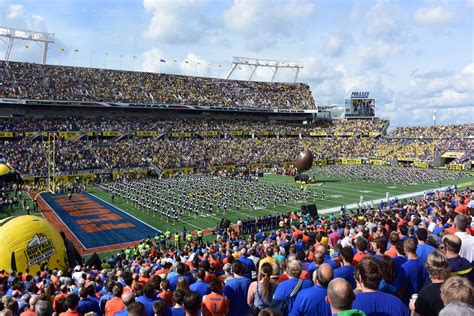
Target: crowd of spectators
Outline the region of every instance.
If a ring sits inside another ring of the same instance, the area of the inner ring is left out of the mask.
[[[381,133],[388,121],[377,119],[343,120],[335,121],[325,120],[316,122],[312,124],[306,124],[276,121],[232,120],[224,120],[195,118],[177,119],[164,119],[144,117],[117,117],[95,116],[86,118],[76,117],[45,117],[41,118],[25,117],[4,118],[0,123],[0,131],[20,132],[43,131],[79,131],[83,132],[94,131],[119,131],[123,132],[144,131],[155,131],[159,133],[180,132],[218,131],[223,133],[235,131],[254,132],[270,132],[274,134],[287,134],[293,132],[307,136],[312,132],[324,132],[329,134],[347,132],[357,134],[373,132]]]
[[[398,127],[388,135],[389,137],[406,138],[461,138],[465,137],[474,136],[474,124],[457,124],[455,125],[443,125],[424,127]]]
[[[98,169],[110,170],[115,169],[156,167],[160,169],[193,167],[191,168],[205,168],[209,166],[242,165],[261,163],[274,164],[293,161],[297,154],[305,149],[313,151],[315,159],[326,159],[356,157],[369,157],[374,141],[368,138],[328,138],[271,138],[197,139],[180,139],[176,140],[166,139],[125,138],[119,141],[95,139],[70,141],[59,139],[55,142],[56,162],[56,173],[65,173]],[[24,175],[46,175],[48,168],[48,151],[47,142],[39,141],[29,141],[25,139],[17,141],[0,141],[1,154],[8,157],[9,164]]]
[[[337,217],[316,218],[298,211],[290,211],[280,216],[279,229],[244,235],[240,226],[231,227],[216,239],[203,243],[199,237],[189,237],[184,230],[177,239],[165,234],[150,237],[134,247],[126,249],[100,263],[79,265],[65,269],[44,265],[36,275],[26,271],[0,271],[0,314],[5,315],[81,315],[92,313],[99,315],[217,315],[241,316],[246,315],[402,315],[435,315],[464,316],[474,314],[474,227],[471,220],[474,213],[473,191],[469,189],[457,191],[451,189],[447,191],[434,192],[421,199],[406,201],[395,201],[365,210],[343,212]]]
[[[309,85],[301,83],[278,83],[245,81],[151,73],[50,65],[27,63],[10,62],[0,64],[2,73],[3,82],[0,97],[27,99],[73,101],[86,101],[109,102],[198,105],[203,106],[248,108],[271,109],[315,109],[315,104]]]

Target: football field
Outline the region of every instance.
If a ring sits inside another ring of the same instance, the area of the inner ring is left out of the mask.
[[[90,188],[88,192],[120,209],[159,230],[164,231],[168,229],[173,232],[181,231],[184,225],[188,231],[215,229],[223,217],[229,220],[233,225],[240,219],[253,218],[266,215],[274,215],[300,209],[302,204],[316,204],[319,213],[322,217],[332,213],[339,213],[340,205],[347,205],[348,210],[355,209],[355,204],[359,202],[362,195],[364,203],[372,201],[377,204],[386,199],[386,193],[389,193],[390,198],[398,197],[402,200],[422,195],[424,191],[437,189],[452,185],[457,185],[461,187],[472,186],[474,182],[474,177],[460,177],[455,180],[430,182],[406,185],[391,183],[378,183],[334,177],[319,176],[314,184],[303,185],[295,183],[293,177],[273,174],[265,174],[261,181],[271,184],[285,185],[299,187],[305,186],[310,192],[308,200],[290,201],[285,205],[280,204],[275,207],[271,204],[264,208],[250,209],[249,207],[239,209],[229,209],[226,214],[219,213],[207,214],[203,216],[183,216],[180,221],[175,224],[161,220],[159,216],[154,216],[132,206],[126,199],[116,197],[112,202],[110,193],[96,187]],[[313,192],[317,190],[317,199]],[[324,190],[324,199],[322,195]]]

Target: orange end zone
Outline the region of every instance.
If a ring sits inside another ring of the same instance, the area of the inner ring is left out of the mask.
[[[68,239],[72,242],[77,251],[82,255],[87,255],[95,253],[106,252],[123,249],[129,247],[133,247],[139,244],[139,241],[100,247],[92,248],[85,248],[81,243],[74,235],[70,229],[63,223],[57,215],[43,199],[40,195],[37,199],[38,208],[42,214],[44,218],[53,224],[59,231],[63,231]],[[35,192],[28,193],[32,200],[35,198],[36,194]]]

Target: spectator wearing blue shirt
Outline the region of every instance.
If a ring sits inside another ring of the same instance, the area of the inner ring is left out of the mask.
[[[408,316],[410,315],[410,311],[400,299],[393,295],[377,291],[382,280],[382,275],[379,267],[379,263],[374,257],[366,257],[356,266],[356,280],[363,291],[357,295],[351,307],[363,311],[367,316],[386,315]]]
[[[429,277],[423,261],[416,255],[416,251],[417,247],[415,241],[411,238],[407,238],[403,243],[404,251],[407,257],[407,261],[402,266],[405,272],[408,279],[408,287],[405,291],[404,296],[404,301],[408,302],[412,294],[417,293],[420,291],[428,280]]]
[[[247,293],[251,280],[243,276],[245,273],[245,265],[240,261],[236,260],[232,266],[233,276],[234,278],[226,283],[224,290],[224,294],[230,301],[229,312],[229,316],[236,316],[247,315],[249,307],[247,303]]]
[[[356,282],[354,278],[354,267],[352,264],[352,262],[354,255],[351,247],[343,247],[340,252],[339,255],[340,262],[342,263],[342,267],[338,268],[334,270],[334,278],[342,278],[349,282],[349,283],[354,290],[356,287]]]
[[[324,259],[322,263],[326,263],[330,265],[334,269],[338,268],[338,264],[333,260],[330,259],[327,254],[327,250],[325,246],[324,245],[320,245],[316,248],[315,252],[314,257],[315,258],[312,263],[310,263],[307,269],[308,273],[312,276],[312,275],[317,269],[318,265],[322,264],[318,258],[319,261],[316,261],[316,257],[320,258],[320,256],[318,256],[318,253],[323,254]]]
[[[291,292],[295,289],[299,280],[302,270],[302,265],[300,261],[295,259],[289,259],[287,270],[288,275],[289,279],[280,283],[275,291],[273,296],[273,300],[282,300],[290,296]],[[313,284],[311,280],[306,279],[302,281],[300,291],[307,288],[312,287]],[[285,314],[292,310],[295,300],[297,295],[288,300],[287,304],[288,310],[282,312]]]
[[[344,279],[340,278],[334,278],[329,284],[327,288],[327,300],[330,305],[332,315],[342,315],[361,316],[365,316],[365,313],[359,310],[353,309],[352,308],[353,301],[355,300],[355,295],[352,288],[351,284]]]
[[[183,262],[179,262],[176,267],[176,274],[169,278],[169,284],[172,291],[176,290],[176,286],[178,282],[179,277],[183,277],[187,280],[190,285],[194,282],[194,278],[190,274],[186,274],[186,266]]]
[[[128,292],[122,294],[121,299],[126,308],[123,310],[119,312],[115,313],[115,316],[127,316],[128,314],[128,309],[127,309],[129,305],[135,302],[135,295],[132,291],[128,291]]]
[[[185,294],[183,291],[178,289],[179,290],[174,291],[173,294],[173,299],[174,305],[170,310],[171,316],[183,316],[185,315],[185,311],[183,305]]]
[[[138,302],[144,305],[146,313],[147,316],[154,316],[153,307],[154,302],[157,300],[155,295],[154,294],[154,289],[153,285],[149,284],[147,284],[143,289],[143,295],[139,296],[140,297],[136,298],[136,302]]]
[[[374,249],[375,253],[374,258],[378,260],[381,260],[384,255],[384,254],[387,249],[387,241],[385,237],[377,237],[372,243],[372,248]]]
[[[241,261],[245,266],[245,272],[243,276],[251,280],[252,278],[252,272],[255,272],[256,270],[255,264],[254,263],[251,259],[247,258],[247,248],[243,247],[240,252],[242,254],[241,255],[237,260]]]
[[[440,248],[445,254],[447,258],[451,271],[451,276],[461,276],[466,278],[472,282],[474,282],[474,266],[467,259],[460,256],[461,245],[462,243],[460,238],[454,234],[448,234],[443,237]]]
[[[326,300],[327,291],[327,287],[333,276],[333,270],[331,266],[323,263],[313,275],[313,280],[314,286],[301,290],[297,295],[294,303],[289,313],[289,316],[312,315],[319,315],[323,316],[327,315],[331,315],[331,311],[330,306]]]
[[[95,300],[91,299],[88,295],[87,290],[86,288],[82,288],[78,291],[80,299],[80,300],[77,307],[79,315],[80,314],[84,314],[92,312],[99,314],[101,314],[101,309],[100,311],[99,303]]]
[[[418,244],[416,252],[417,257],[418,257],[424,262],[426,262],[428,257],[431,252],[435,251],[435,248],[427,244],[426,243],[428,236],[428,231],[424,228],[419,228],[416,233],[416,234],[418,240]]]
[[[208,283],[204,281],[206,274],[205,270],[203,269],[199,269],[196,274],[197,278],[196,282],[190,285],[190,290],[198,293],[202,299],[203,296],[210,293],[209,285]]]
[[[108,301],[114,297],[114,295],[112,292],[112,290],[115,284],[114,281],[110,280],[107,280],[103,289],[105,289],[105,292],[100,299],[99,304],[101,310],[104,315],[105,311],[105,306],[107,302]]]

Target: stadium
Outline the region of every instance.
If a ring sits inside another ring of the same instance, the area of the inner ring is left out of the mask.
[[[400,127],[388,117],[379,117],[373,92],[352,91],[342,106],[317,104],[317,93],[298,76],[304,68],[304,62],[232,57],[226,76],[208,76],[89,67],[48,63],[48,45],[54,45],[54,34],[1,27],[0,35],[7,40],[7,52],[0,64],[0,307],[1,315],[61,315],[251,315],[462,315],[474,311],[474,208],[473,195],[474,123],[438,125]],[[9,56],[15,41],[30,41],[42,48],[42,62],[14,61]],[[273,75],[265,81],[252,78],[261,69],[270,69]],[[274,77],[281,71],[293,71],[290,81],[277,82]],[[245,80],[233,78],[243,66],[252,71]]]

